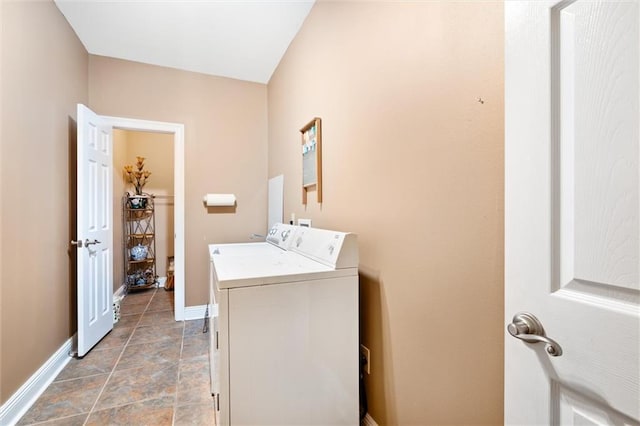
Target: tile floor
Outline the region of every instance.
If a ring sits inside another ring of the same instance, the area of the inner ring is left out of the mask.
[[[209,386],[208,345],[208,334],[202,334],[203,320],[175,322],[173,318],[173,292],[167,292],[162,288],[129,294],[121,303],[121,319],[110,333],[83,359],[72,359],[69,363],[20,421],[18,425],[40,424],[45,425],[199,425],[214,424],[214,408]]]

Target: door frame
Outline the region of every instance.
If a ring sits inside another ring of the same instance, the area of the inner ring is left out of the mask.
[[[174,267],[174,305],[175,321],[185,321],[185,167],[184,163],[185,155],[184,124],[107,116],[102,116],[105,121],[115,129],[173,134],[174,142]]]

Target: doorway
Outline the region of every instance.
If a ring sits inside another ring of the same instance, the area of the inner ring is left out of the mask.
[[[114,249],[124,242],[124,226],[130,225],[131,221],[124,221],[123,206],[125,202],[124,194],[133,195],[135,191],[128,175],[123,172],[126,165],[137,169],[137,159],[141,157],[144,171],[150,172],[149,178],[143,178],[145,183],[141,189],[143,193],[153,196],[153,214],[151,222],[154,236],[150,242],[153,261],[149,265],[150,275],[154,275],[156,284],[160,287],[167,289],[167,278],[173,271],[173,265],[169,266],[169,258],[174,258],[174,225],[173,221],[174,199],[174,158],[173,135],[165,133],[149,132],[113,129],[113,164],[114,168],[113,179],[113,233]],[[127,267],[129,260],[128,251],[122,250],[123,256],[114,255],[114,289],[115,293],[124,291],[126,283],[130,281],[131,265]]]
[[[167,196],[162,202],[166,204],[172,203],[173,222],[172,227],[173,236],[165,235],[169,239],[173,239],[173,246],[174,268],[173,274],[174,280],[174,315],[177,322],[185,319],[185,303],[184,260],[185,246],[184,223],[184,124],[161,122],[104,116],[104,119],[111,125],[113,129],[128,132],[140,132],[166,136],[173,140],[173,189],[172,194],[162,194]],[[114,211],[119,211],[121,200],[116,202],[117,194],[114,198]],[[166,275],[166,266],[157,269],[158,275]],[[114,164],[114,170],[116,174],[120,174],[122,169],[119,164]],[[119,275],[114,275],[114,279],[122,281],[123,273]],[[135,157],[125,159],[129,164],[135,161]],[[129,189],[130,185],[123,189],[122,194]],[[166,264],[166,257],[162,263]],[[117,220],[119,216],[113,216]]]

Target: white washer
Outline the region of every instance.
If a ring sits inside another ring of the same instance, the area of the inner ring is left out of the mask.
[[[356,234],[277,224],[270,230],[267,243],[215,244],[209,246],[211,261],[210,303],[214,306],[210,320],[211,340],[210,352],[212,384],[218,425],[358,425],[359,418],[358,256]]]

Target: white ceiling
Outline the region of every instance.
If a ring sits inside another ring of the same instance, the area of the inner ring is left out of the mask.
[[[267,83],[292,40],[299,30],[315,0],[55,0],[56,5],[66,18],[89,53],[104,56],[249,81]]]

